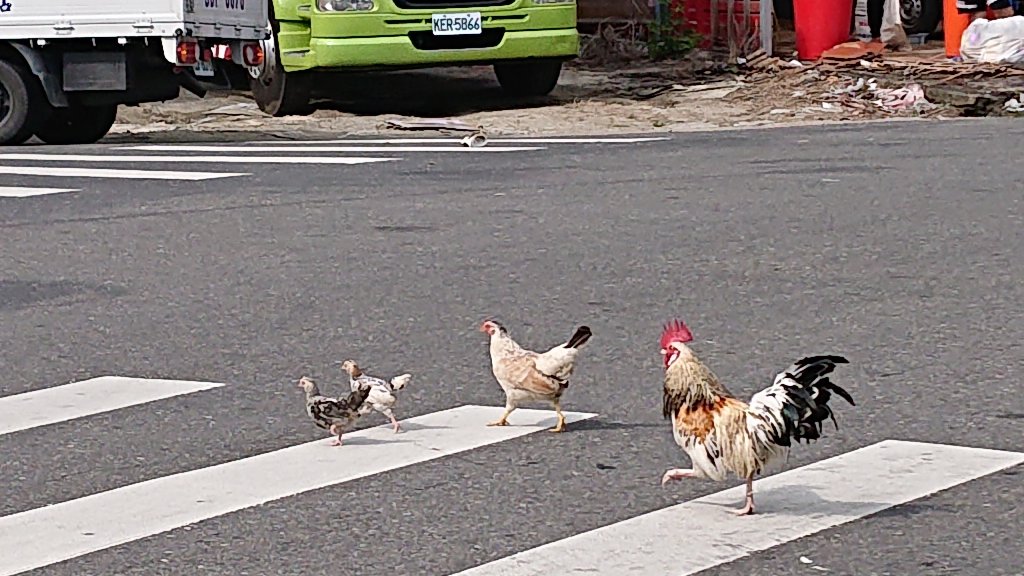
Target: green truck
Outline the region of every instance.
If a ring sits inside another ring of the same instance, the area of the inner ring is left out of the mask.
[[[263,42],[263,62],[247,69],[255,103],[267,114],[278,116],[308,113],[312,88],[319,72],[409,69],[440,66],[492,65],[502,90],[515,96],[541,96],[549,93],[557,83],[563,63],[578,55],[577,8],[575,0],[269,0],[269,35]]]

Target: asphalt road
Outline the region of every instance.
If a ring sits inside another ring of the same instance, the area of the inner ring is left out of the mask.
[[[2,396],[107,374],[226,382],[224,388],[0,437],[0,516],[324,437],[306,420],[295,379],[304,373],[336,381],[333,362],[352,356],[383,375],[409,370],[417,376],[400,401],[403,419],[463,404],[501,405],[503,398],[489,371],[486,341],[477,328],[484,317],[498,316],[520,342],[536,348],[555,344],[583,321],[595,330],[564,406],[601,415],[560,435],[539,434],[296,496],[36,570],[39,575],[329,574],[442,576],[532,547],[726,488],[710,482],[687,482],[663,489],[658,482],[666,467],[688,465],[661,416],[660,323],[679,315],[694,329],[696,350],[737,393],[751,395],[799,355],[840,352],[852,360],[835,377],[860,403],[837,408],[841,429],[793,452],[792,468],[890,438],[1015,450],[1024,448],[1020,303],[1024,302],[1021,171],[1012,153],[1024,137],[1024,124],[994,120],[779,129],[678,135],[668,142],[616,145],[563,145],[513,154],[398,154],[400,161],[352,166],[230,165],[253,176],[196,182],[76,180],[77,193],[0,199],[0,356]],[[808,573],[798,558],[805,554],[835,574],[1021,574],[1024,485],[1020,467],[709,570],[711,575],[768,576]],[[90,154],[110,152],[103,145],[29,151]],[[4,175],[3,186],[36,185],[38,177]]]

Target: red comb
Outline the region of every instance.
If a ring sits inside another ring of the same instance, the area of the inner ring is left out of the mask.
[[[684,343],[692,341],[693,337],[687,326],[680,320],[676,319],[666,324],[660,341],[660,347],[665,350],[671,342],[676,341]]]

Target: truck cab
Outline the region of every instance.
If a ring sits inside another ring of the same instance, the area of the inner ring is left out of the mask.
[[[269,0],[269,38],[264,41],[262,65],[249,68],[251,93],[261,110],[275,116],[306,113],[317,74],[323,72],[408,69],[440,66],[491,65],[503,90],[517,96],[546,96],[557,84],[563,62],[577,56],[579,48],[575,0]]]
[[[200,95],[206,93],[195,77],[214,73],[212,47],[223,46],[231,51],[234,66],[258,66],[263,58],[259,41],[266,37],[267,14],[262,0],[107,0],[103,2],[70,2],[57,7],[49,0],[8,0],[0,3],[0,145],[19,145],[34,136],[49,144],[89,144],[102,138],[112,126],[119,106],[177,99],[182,86]]]

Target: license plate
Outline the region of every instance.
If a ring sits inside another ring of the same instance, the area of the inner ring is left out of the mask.
[[[200,60],[198,60],[194,67],[194,74],[197,76],[202,76],[207,77],[214,76],[215,72],[214,71],[213,63]]]
[[[461,35],[482,34],[482,21],[480,12],[473,13],[454,13],[432,14],[432,29],[433,35]]]

